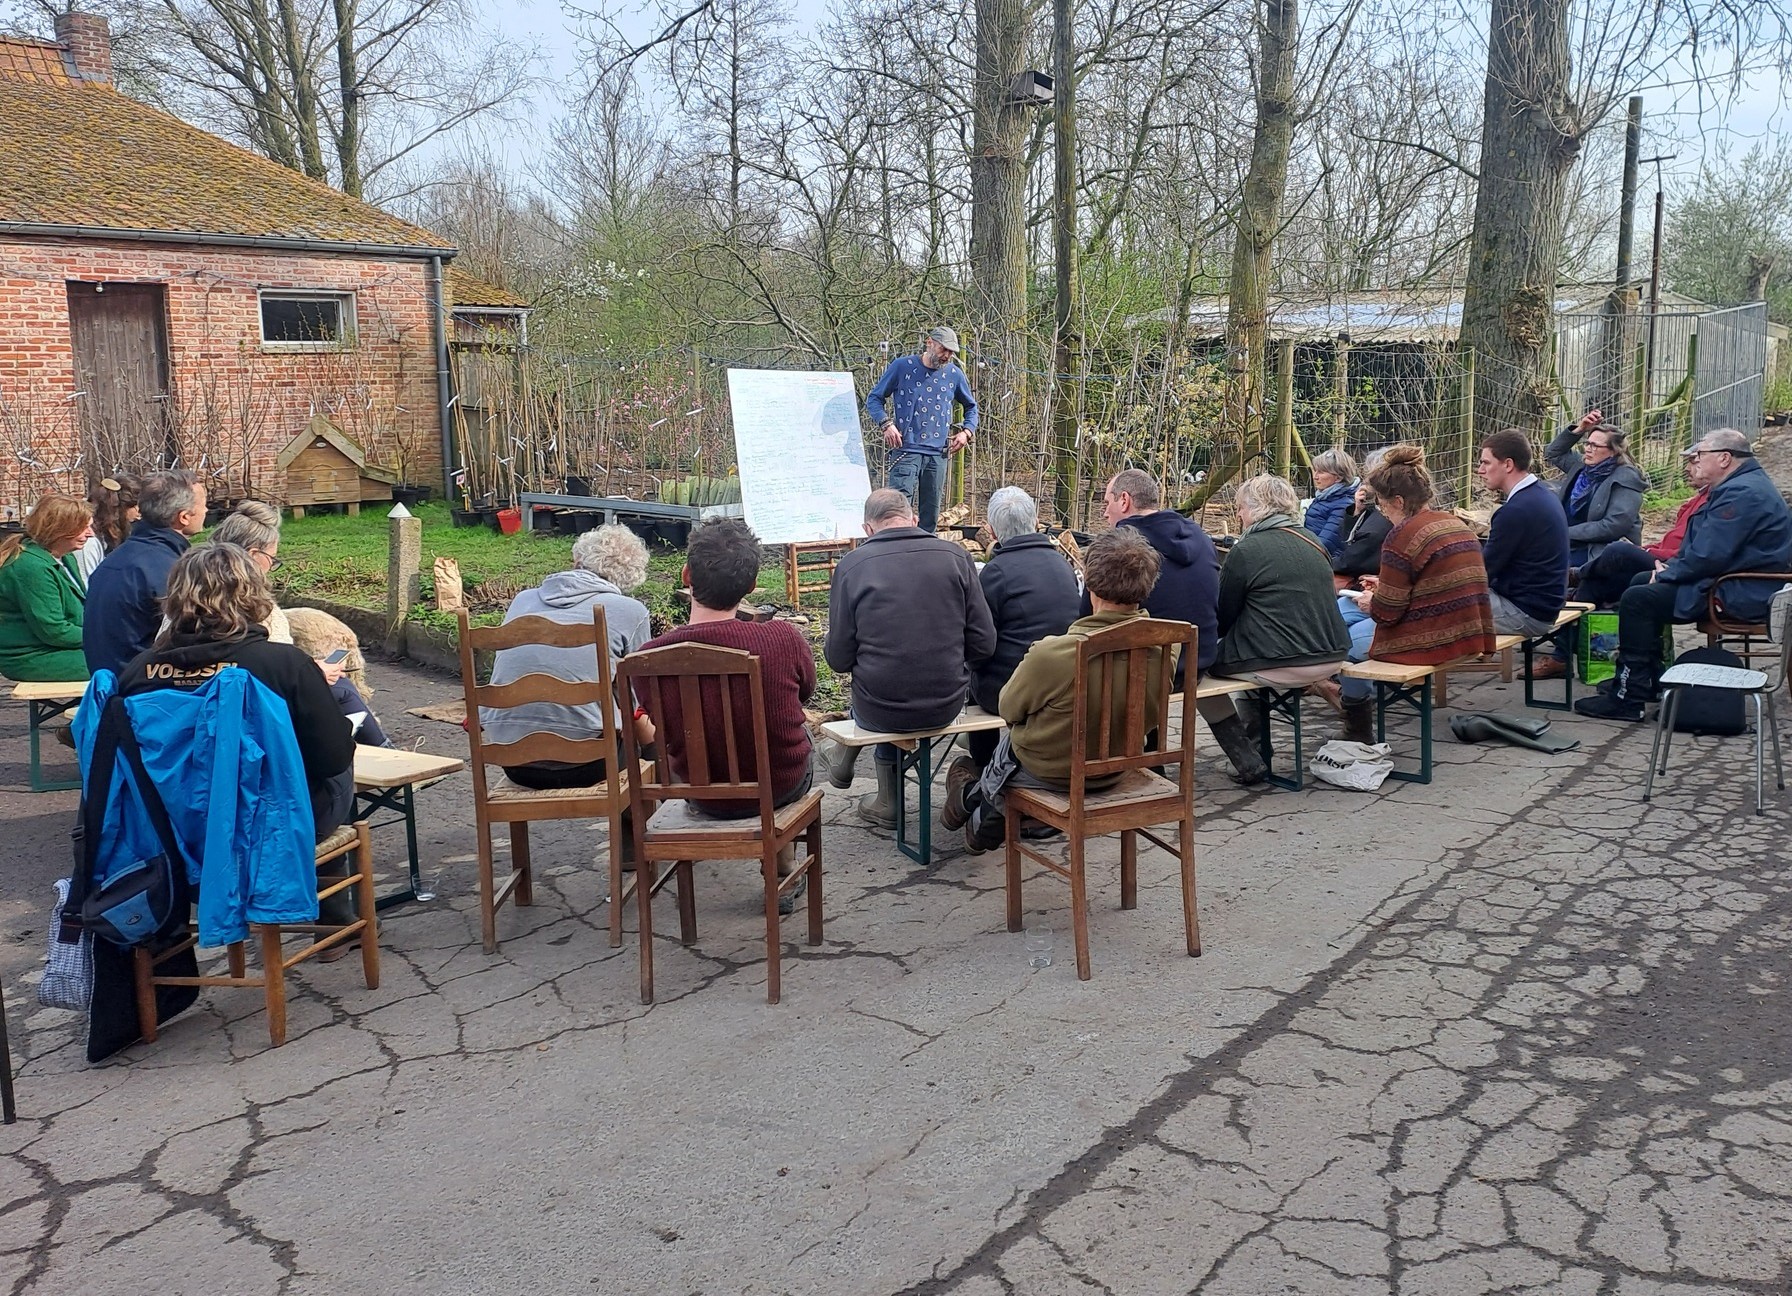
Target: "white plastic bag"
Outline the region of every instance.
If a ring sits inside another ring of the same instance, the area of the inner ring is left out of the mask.
[[[1339,740],[1325,742],[1309,764],[1310,772],[1323,782],[1350,790],[1368,792],[1376,791],[1394,769],[1390,744],[1368,744]]]

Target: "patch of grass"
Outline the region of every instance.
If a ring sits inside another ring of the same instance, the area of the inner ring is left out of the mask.
[[[505,536],[485,528],[454,528],[447,505],[433,502],[412,510],[422,521],[422,604],[411,613],[418,623],[453,634],[457,617],[434,610],[433,562],[438,557],[452,557],[458,564],[474,625],[497,625],[514,594],[539,583],[546,575],[571,568],[572,537],[555,534]],[[281,532],[280,569],[273,577],[278,596],[323,598],[365,608],[385,606],[389,526],[384,510],[367,509],[358,516],[316,514],[284,522]],[[648,581],[632,593],[648,607],[656,633],[688,620],[688,605],[676,595],[684,560],[682,551],[651,545]],[[834,675],[821,658],[820,645],[826,629],[825,593],[805,594],[804,614],[811,620],[805,630],[817,657],[818,693],[811,705],[817,710],[845,710],[846,679]],[[782,561],[769,559],[762,567],[753,601],[786,606]]]

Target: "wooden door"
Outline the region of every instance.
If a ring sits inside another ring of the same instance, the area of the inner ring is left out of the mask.
[[[90,480],[118,470],[141,472],[167,467],[176,459],[169,408],[169,376],[164,287],[158,284],[68,282],[67,288],[77,389],[76,407],[85,467]]]

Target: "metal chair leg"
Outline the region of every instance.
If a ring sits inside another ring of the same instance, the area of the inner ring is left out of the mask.
[[[1772,692],[1764,693],[1767,718],[1774,752],[1777,789],[1785,791],[1785,783],[1780,738],[1777,727],[1777,719]]]
[[[1647,802],[1651,799],[1653,782],[1658,773],[1666,774],[1667,747],[1671,742],[1664,744],[1664,737],[1671,734],[1674,703],[1678,690],[1670,687],[1662,696],[1658,709],[1657,728],[1646,777],[1642,801]]]
[[[1762,695],[1758,692],[1752,694],[1755,714],[1755,768],[1756,802],[1755,812],[1758,816],[1764,813],[1764,743],[1765,739]]]

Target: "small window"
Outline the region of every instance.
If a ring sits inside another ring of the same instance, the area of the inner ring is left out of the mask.
[[[260,300],[262,339],[265,344],[283,346],[334,347],[353,342],[353,294],[264,292]]]

